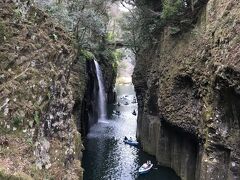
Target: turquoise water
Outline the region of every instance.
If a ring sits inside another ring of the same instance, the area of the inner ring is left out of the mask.
[[[158,166],[154,157],[150,156],[142,151],[141,148],[137,148],[123,143],[124,136],[135,138],[137,121],[136,123],[137,116],[132,115],[134,108],[137,112],[137,104],[131,103],[135,95],[134,89],[132,85],[118,85],[116,89],[118,97],[118,101],[121,105],[117,107],[117,104],[108,106],[108,115],[107,119],[96,124],[91,128],[89,133],[85,142],[85,149],[83,159],[83,166],[85,170],[84,175],[84,180],[157,180],[181,180],[176,175],[174,171],[168,168]],[[146,160],[151,160],[154,164],[153,169],[148,174],[142,175],[137,174],[138,169]],[[121,111],[121,115],[115,115],[113,112],[117,110]],[[130,105],[124,105],[127,101]]]

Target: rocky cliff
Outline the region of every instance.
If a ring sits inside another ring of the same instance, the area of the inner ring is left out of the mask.
[[[77,103],[81,104],[85,92],[86,76],[85,61],[77,57],[77,53],[73,46],[73,41],[71,36],[60,27],[55,25],[45,13],[24,1],[17,3],[11,1],[1,2],[0,3],[0,136],[0,179],[10,178],[29,179],[78,179],[82,177],[82,171],[80,159],[82,146],[81,137],[76,125],[77,117],[75,112],[80,110],[75,108]]]
[[[81,167],[81,161],[83,145],[81,140],[87,133],[91,125],[95,123],[97,111],[96,104],[96,97],[98,89],[94,63],[92,58],[84,56],[76,47],[74,36],[67,32],[45,13],[36,7],[28,1],[1,1],[0,4],[0,179],[12,178],[19,179],[82,179],[83,170]],[[99,63],[101,64],[106,84],[105,85],[109,101],[113,101],[113,85],[115,81],[116,72],[112,69],[112,57],[105,56],[100,53],[98,59]]]
[[[240,43],[239,39],[240,27],[240,5],[238,0],[210,0],[197,7],[198,11],[193,27],[177,33],[172,33],[172,27],[168,25],[163,28],[156,36],[159,42],[140,50],[137,55],[137,62],[134,73],[133,79],[139,104],[138,129],[137,135],[141,142],[144,150],[151,154],[155,155],[160,164],[173,168],[182,179],[187,180],[208,180],[212,179],[217,180],[223,180],[227,179],[231,180],[240,178],[240,142],[239,134],[240,126],[240,66],[239,62],[240,52]],[[201,1],[194,1],[196,4]]]

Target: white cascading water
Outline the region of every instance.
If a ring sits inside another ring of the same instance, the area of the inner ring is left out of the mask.
[[[103,83],[103,79],[102,72],[98,63],[95,59],[94,62],[96,70],[96,74],[97,76],[99,89],[98,94],[98,108],[99,112],[98,117],[101,121],[102,120],[106,119],[106,106],[105,89]]]

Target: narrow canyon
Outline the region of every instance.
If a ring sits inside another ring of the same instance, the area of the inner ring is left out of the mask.
[[[145,179],[154,180],[240,180],[240,16],[240,0],[116,0],[0,0],[0,179],[39,180],[43,179],[90,180],[110,179],[123,180]],[[138,170],[141,165],[148,160],[152,161],[154,166],[148,174],[139,175]],[[138,147],[129,146],[122,141],[125,136],[131,137],[139,143]]]

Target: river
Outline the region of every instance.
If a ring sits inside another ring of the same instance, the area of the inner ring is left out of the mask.
[[[137,117],[132,114],[133,110],[137,110],[137,103],[132,103],[132,101],[135,96],[134,87],[130,84],[126,84],[124,85],[116,85],[117,97],[119,103],[120,101],[120,107],[116,104],[108,105],[107,110],[107,118],[100,121],[91,128],[85,142],[85,149],[83,158],[84,180],[181,180],[176,175],[174,171],[168,168],[158,166],[155,158],[145,153],[139,148],[127,145],[123,141],[124,136],[135,138],[136,133]],[[137,174],[138,169],[146,160],[151,160],[154,164],[153,169],[148,174],[142,175]],[[121,115],[115,115],[114,111],[120,110]],[[128,105],[124,104],[128,101]]]

